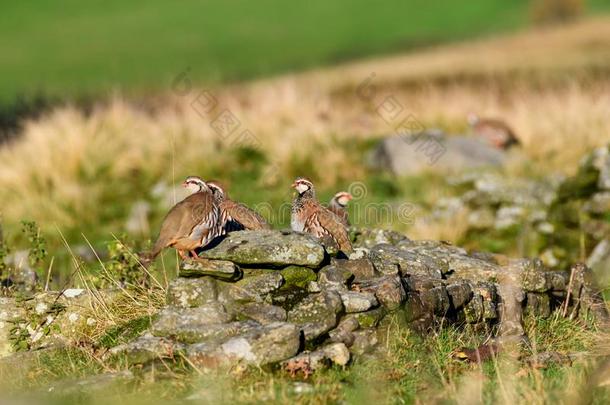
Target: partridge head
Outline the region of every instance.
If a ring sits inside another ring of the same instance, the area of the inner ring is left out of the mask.
[[[291,212],[291,228],[295,231],[308,233],[324,241],[330,240],[337,245],[340,250],[347,254],[352,252],[352,247],[345,227],[338,216],[320,204],[315,195],[315,191],[313,183],[306,178],[298,177],[291,186],[297,191],[297,195],[293,202]]]
[[[348,218],[347,205],[353,198],[349,192],[341,191],[333,196],[329,203],[328,209],[340,218],[345,227],[349,227],[349,222]]]

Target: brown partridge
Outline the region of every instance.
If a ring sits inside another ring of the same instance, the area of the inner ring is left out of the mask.
[[[354,197],[348,192],[342,191],[335,194],[329,203],[328,209],[336,215],[340,219],[344,226],[349,227],[350,225],[348,217],[347,206],[349,202]]]
[[[195,192],[174,206],[165,217],[162,223],[158,238],[146,260],[151,262],[165,247],[172,247],[176,249],[183,260],[189,256],[184,252],[189,252],[193,257],[197,257],[195,249],[206,245],[221,233],[218,225],[220,212],[212,193],[205,183],[199,182],[193,177],[188,177],[182,185]]]
[[[243,204],[230,199],[223,186],[218,181],[207,181],[206,183],[212,191],[216,203],[219,207],[220,211],[220,225],[224,232],[230,232],[240,230],[249,230],[270,229],[269,225],[263,217],[255,211]]]
[[[496,119],[491,119],[481,118],[474,114],[469,114],[468,121],[474,134],[483,138],[492,144],[495,148],[506,150],[514,146],[520,145],[520,141],[519,141],[511,127],[503,121]]]
[[[291,215],[291,227],[293,231],[303,232],[308,233],[322,240],[330,238],[338,247],[343,253],[348,254],[353,251],[347,232],[346,228],[338,217],[328,209],[322,206],[317,199],[315,195],[315,190],[312,182],[304,178],[297,178],[291,186],[297,190],[298,194],[292,204]]]

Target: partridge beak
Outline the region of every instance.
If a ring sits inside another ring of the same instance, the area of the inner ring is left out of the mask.
[[[183,182],[182,185],[185,189],[188,185],[187,182]]]
[[[347,194],[346,197],[348,201],[351,201],[353,198],[354,197],[350,194]]]
[[[292,188],[296,188],[297,187],[297,183],[295,182],[293,182],[291,186]]]

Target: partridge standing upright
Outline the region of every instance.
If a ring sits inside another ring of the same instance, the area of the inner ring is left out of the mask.
[[[351,253],[353,250],[345,227],[337,216],[329,210],[320,204],[315,195],[315,190],[312,182],[304,178],[297,178],[291,186],[297,190],[298,194],[292,204],[291,215],[291,228],[295,231],[308,233],[322,240],[329,238],[337,245],[340,250],[347,254]]]
[[[230,199],[223,186],[218,181],[207,181],[206,183],[212,191],[216,203],[220,209],[220,225],[224,232],[230,232],[240,230],[249,230],[270,229],[269,225],[263,217],[255,211],[243,204]]]
[[[151,262],[165,247],[172,247],[176,249],[183,260],[189,256],[184,252],[188,252],[197,258],[196,249],[206,245],[216,237],[220,235],[219,220],[220,213],[211,191],[205,183],[198,182],[195,177],[188,177],[182,185],[195,193],[175,205],[168,213],[162,223],[158,238],[146,261]]]
[[[481,118],[476,115],[471,113],[468,117],[468,121],[474,134],[483,138],[492,144],[495,148],[506,150],[514,146],[520,145],[520,142],[511,127],[503,121],[495,119],[491,119]]]
[[[349,227],[350,225],[348,217],[347,206],[348,202],[354,197],[348,192],[343,191],[336,193],[330,201],[328,209],[332,212],[339,217],[344,226]]]

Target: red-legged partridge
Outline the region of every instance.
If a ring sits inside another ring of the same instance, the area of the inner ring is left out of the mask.
[[[223,186],[218,181],[207,181],[206,183],[213,193],[216,203],[220,209],[220,224],[225,233],[240,230],[249,230],[270,229],[269,225],[263,217],[255,211],[243,204],[230,199]]]
[[[215,238],[221,235],[219,224],[220,210],[214,199],[212,192],[205,183],[200,182],[194,177],[188,177],[182,185],[194,193],[172,207],[163,220],[157,240],[146,261],[152,261],[164,248],[171,247],[175,248],[182,259],[186,259],[189,252],[193,257],[197,257],[195,250],[206,245]]]
[[[513,146],[518,146],[520,142],[511,127],[503,121],[495,119],[480,118],[475,114],[469,114],[468,121],[475,136],[479,136],[485,139],[495,147],[499,149],[507,150]]]
[[[340,219],[344,226],[349,227],[350,223],[348,218],[347,205],[353,197],[349,192],[342,191],[335,194],[329,203],[328,209],[336,215]]]
[[[339,218],[329,210],[320,204],[315,195],[315,190],[312,182],[304,178],[297,178],[291,186],[297,190],[298,194],[292,204],[291,215],[291,227],[293,231],[308,233],[322,240],[331,239],[343,253],[348,254],[353,251],[346,229]]]

